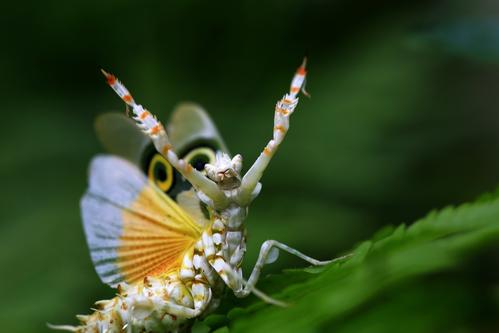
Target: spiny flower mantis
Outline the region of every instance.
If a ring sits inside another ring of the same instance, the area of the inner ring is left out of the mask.
[[[191,319],[214,310],[218,305],[225,287],[230,288],[237,297],[244,297],[252,293],[266,302],[285,307],[283,302],[272,298],[255,287],[263,266],[276,260],[279,249],[299,257],[313,265],[324,265],[332,261],[319,261],[273,239],[263,243],[256,263],[248,279],[244,279],[241,265],[246,249],[246,227],[244,221],[251,203],[261,190],[260,179],[289,129],[289,120],[298,103],[298,93],[303,90],[306,74],[306,59],[294,74],[289,93],[276,103],[272,137],[257,159],[245,174],[241,175],[243,158],[238,154],[231,158],[215,127],[204,111],[195,105],[182,105],[173,115],[172,126],[166,129],[153,114],[137,103],[125,86],[111,74],[102,71],[108,83],[131,110],[134,124],[128,119],[106,116],[98,121],[97,126],[102,142],[118,155],[101,155],[94,158],[90,167],[89,187],[81,202],[83,223],[93,263],[101,280],[118,289],[116,298],[97,302],[98,308],[89,316],[78,316],[81,326],[50,326],[56,329],[80,332],[178,332],[187,328]],[[120,147],[120,136],[124,133],[135,140],[128,140],[140,153],[129,153]]]

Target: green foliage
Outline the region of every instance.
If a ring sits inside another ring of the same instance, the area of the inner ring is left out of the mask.
[[[419,35],[412,40],[413,46],[443,51],[451,54],[472,59],[476,61],[483,62],[497,63],[499,60],[499,25],[496,19],[478,19],[461,19],[454,22],[448,22],[432,29],[428,32]]]
[[[5,332],[51,332],[44,323],[76,324],[75,313],[88,314],[94,301],[113,297],[115,292],[100,282],[92,266],[81,225],[78,201],[85,189],[88,161],[101,150],[91,127],[96,115],[109,110],[123,111],[122,105],[103,82],[99,67],[118,73],[139,101],[166,120],[175,104],[188,99],[200,103],[211,113],[232,152],[242,154],[249,166],[269,139],[274,105],[289,83],[291,73],[305,53],[309,56],[309,77],[307,88],[314,98],[302,99],[292,121],[291,131],[263,179],[264,189],[250,209],[248,251],[242,266],[246,274],[252,268],[262,241],[275,238],[321,260],[332,256],[364,238],[372,241],[356,247],[354,259],[321,270],[311,269],[286,271],[263,280],[257,287],[294,305],[284,310],[264,305],[254,298],[236,301],[229,294],[218,312],[195,325],[197,333],[228,327],[233,331],[293,331],[378,332],[479,331],[498,331],[489,318],[497,317],[498,254],[489,249],[496,241],[495,195],[486,196],[472,206],[442,212],[406,228],[386,227],[371,237],[381,226],[413,221],[432,208],[465,202],[499,184],[498,88],[499,31],[495,1],[315,1],[298,0],[274,2],[188,2],[86,1],[78,4],[60,1],[5,3],[3,26],[5,46],[0,55],[0,65],[4,86],[0,174],[2,180],[0,242],[1,285],[0,322]],[[284,255],[265,272],[277,272],[303,263],[290,256]]]
[[[451,207],[432,213],[408,227],[401,225],[397,228],[387,227],[374,236],[373,240],[364,242],[354,248],[352,257],[322,268],[313,268],[286,270],[280,274],[270,276],[258,284],[260,288],[274,297],[290,304],[286,309],[265,304],[255,298],[248,300],[229,298],[218,313],[210,315],[194,327],[194,332],[208,332],[211,328],[217,332],[296,332],[332,331],[337,332],[400,332],[402,326],[405,332],[453,331],[458,328],[463,332],[497,327],[499,311],[498,276],[491,276],[489,268],[494,266],[491,249],[496,249],[499,242],[499,200],[496,195],[487,195],[472,204],[465,204],[457,208]]]

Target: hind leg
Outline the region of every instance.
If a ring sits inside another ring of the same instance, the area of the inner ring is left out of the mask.
[[[330,263],[348,258],[351,254],[339,257],[332,260],[321,261],[308,256],[295,249],[275,240],[267,240],[262,244],[259,256],[250,276],[244,288],[235,295],[239,297],[244,297],[251,293],[259,278],[264,265],[272,263],[276,261],[279,254],[279,250],[285,251],[304,260],[313,265],[320,266],[330,264]]]

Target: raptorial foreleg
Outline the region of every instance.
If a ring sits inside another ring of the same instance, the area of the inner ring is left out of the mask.
[[[158,119],[141,105],[136,103],[134,99],[126,87],[113,75],[102,70],[102,72],[106,78],[107,82],[111,87],[126,104],[128,106],[132,108],[132,117],[140,128],[151,138],[158,152],[164,156],[170,164],[182,174],[193,186],[207,195],[214,203],[216,207],[225,207],[227,204],[227,199],[223,193],[214,182],[207,178],[205,175],[194,168],[188,163],[177,156],[164,127]]]
[[[295,74],[292,81],[289,93],[285,94],[282,99],[278,101],[275,107],[273,137],[267,144],[257,159],[244,176],[241,183],[240,201],[242,205],[247,205],[254,196],[252,195],[268,164],[282,142],[289,128],[289,118],[294,111],[298,103],[298,94],[303,88],[306,76],[306,57],[302,64],[298,69]]]

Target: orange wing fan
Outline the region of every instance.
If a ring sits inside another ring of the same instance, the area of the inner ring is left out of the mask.
[[[202,228],[178,204],[158,189],[132,164],[120,158],[109,156],[101,156],[94,159],[91,166],[89,188],[81,203],[83,222],[92,259],[97,272],[104,282],[114,286],[123,281],[130,283],[137,282],[148,276],[157,276],[179,268],[184,255],[201,236]]]

